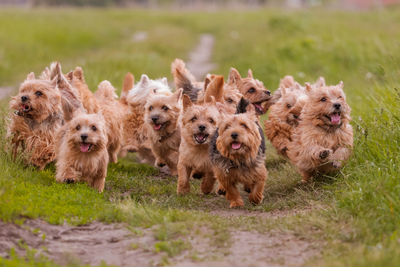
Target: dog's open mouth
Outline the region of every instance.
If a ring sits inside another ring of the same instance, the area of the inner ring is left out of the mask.
[[[32,109],[30,105],[26,104],[20,104],[20,110],[18,111],[22,112],[27,113],[31,111]]]
[[[241,148],[242,146],[242,144],[238,142],[232,142],[231,145],[232,149],[237,150]]]
[[[331,115],[326,116],[330,121],[332,125],[339,125],[341,122],[341,113],[339,112],[334,112],[330,114]]]
[[[80,144],[80,151],[84,153],[90,152],[91,148],[92,148],[92,144],[84,142],[83,142],[81,143]]]
[[[254,102],[252,103],[257,113],[258,114],[260,115],[265,113],[267,111],[263,108],[262,104],[270,99],[266,99],[258,102]]]
[[[197,143],[200,144],[204,144],[202,143],[206,142],[207,139],[209,135],[207,134],[201,133],[197,133],[199,134],[194,134],[194,138]]]

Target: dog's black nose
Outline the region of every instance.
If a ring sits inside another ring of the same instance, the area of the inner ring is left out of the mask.
[[[271,92],[268,90],[266,90],[263,92],[269,96],[271,95]]]
[[[340,109],[341,105],[340,103],[336,103],[333,105],[335,109]]]
[[[237,139],[238,135],[236,132],[235,132],[231,134],[232,139]]]
[[[26,96],[22,96],[21,99],[22,102],[26,102],[28,99],[28,97]]]
[[[151,118],[154,123],[158,121],[159,117],[160,116],[152,116]]]
[[[86,134],[82,134],[81,137],[82,141],[85,141],[88,137],[88,135]]]
[[[206,128],[207,127],[203,125],[199,125],[198,127],[201,132],[203,132]]]

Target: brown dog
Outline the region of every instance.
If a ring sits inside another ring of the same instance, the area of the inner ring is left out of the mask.
[[[243,201],[236,186],[240,182],[250,191],[249,200],[258,205],[263,199],[264,184],[267,177],[267,170],[264,163],[265,159],[265,143],[262,130],[258,123],[257,117],[254,111],[245,111],[250,102],[242,98],[238,106],[238,110],[237,114],[231,115],[224,115],[218,124],[218,128],[212,139],[209,151],[214,172],[219,183],[226,192],[226,197],[230,202],[230,208],[244,206]]]
[[[288,157],[297,167],[303,178],[302,182],[308,182],[312,176],[318,173],[327,173],[339,170],[348,159],[351,154],[353,143],[353,131],[350,123],[350,108],[346,102],[345,95],[343,91],[343,81],[334,86],[326,86],[318,84],[314,86],[306,84],[308,99],[301,113],[301,120],[292,137],[293,141],[289,145],[287,153]]]
[[[177,170],[178,154],[181,136],[180,135],[180,127],[178,123],[182,104],[181,98],[182,94],[182,88],[170,96],[160,95],[151,95],[147,101],[145,108],[145,120],[148,130],[149,137],[151,144],[151,149],[155,157],[155,165],[159,167],[168,166],[172,175],[177,175]]]

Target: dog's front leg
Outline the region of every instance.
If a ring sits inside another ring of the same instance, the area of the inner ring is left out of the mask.
[[[342,167],[344,162],[349,158],[352,151],[350,148],[346,147],[339,147],[334,153],[330,155],[329,159],[332,163],[334,168],[336,168],[338,169]]]
[[[177,190],[177,194],[185,194],[190,192],[189,176],[191,173],[191,168],[187,166],[184,165],[183,162],[179,161],[178,164],[177,168],[178,170],[178,179]]]
[[[213,190],[214,186],[216,180],[213,172],[211,171],[212,172],[207,172],[204,177],[201,184],[201,190],[203,194],[208,194]]]

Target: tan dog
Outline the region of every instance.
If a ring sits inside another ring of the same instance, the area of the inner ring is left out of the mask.
[[[217,87],[222,91],[218,92],[220,99],[216,101],[224,104],[226,109],[230,110],[233,114],[235,112],[237,104],[242,96],[237,87],[235,82],[231,81],[228,83],[224,83],[223,76],[217,75],[207,75],[204,82],[197,82],[193,76],[188,69],[186,69],[185,63],[179,59],[175,59],[175,61],[171,64],[171,68],[176,88],[183,88],[183,94],[188,95],[193,103],[200,103],[204,102],[204,98],[206,89],[208,85],[212,80],[216,78],[218,79],[218,83],[222,82],[223,84],[222,88]]]
[[[181,138],[180,133],[179,119],[182,103],[181,104],[182,88],[170,96],[160,95],[151,95],[147,101],[145,108],[145,122],[148,127],[149,138],[151,143],[151,149],[155,157],[155,165],[159,167],[168,166],[172,175],[177,175],[178,152]]]
[[[308,99],[301,113],[301,120],[292,137],[293,141],[289,145],[287,153],[288,157],[297,167],[303,178],[302,182],[308,182],[312,176],[318,173],[327,173],[339,170],[348,159],[351,154],[353,143],[353,131],[350,123],[350,107],[347,105],[345,95],[343,91],[343,82],[335,86],[325,86],[318,84],[314,86],[306,84]]]
[[[258,123],[257,117],[254,111],[245,111],[250,102],[242,98],[238,106],[238,114],[230,115],[224,115],[218,124],[218,128],[213,137],[210,147],[210,155],[213,166],[213,170],[220,185],[220,190],[224,189],[226,192],[226,197],[230,202],[230,208],[244,206],[243,201],[236,186],[238,183],[242,183],[246,189],[250,192],[249,199],[252,203],[259,204],[263,199],[264,184],[267,177],[267,170],[264,163],[265,159],[265,143],[262,130]]]
[[[57,156],[56,171],[56,181],[61,182],[72,183],[80,181],[84,181],[102,193],[104,188],[105,180],[107,173],[108,158],[106,125],[103,116],[96,114],[88,114],[78,111],[73,117],[73,119],[63,126],[59,131],[57,135],[56,158]]]
[[[211,135],[215,132],[217,123],[219,119],[219,112],[217,108],[214,96],[209,95],[209,92],[213,92],[216,90],[212,87],[218,86],[219,82],[215,80],[210,83],[207,89],[204,103],[200,104],[193,104],[188,95],[183,95],[183,111],[181,117],[181,143],[179,149],[178,172],[178,179],[177,194],[184,194],[190,192],[190,186],[189,181],[190,177],[199,178],[203,177],[201,185],[201,191],[205,194],[210,193],[213,189],[215,183],[215,179],[210,160],[208,151]]]
[[[270,91],[266,89],[262,82],[254,78],[251,69],[248,70],[248,76],[243,78],[241,77],[239,72],[235,68],[231,68],[228,79],[228,84],[236,84],[238,89],[245,99],[249,101],[254,107],[258,115],[261,115],[267,112],[268,108],[273,104],[273,99]]]
[[[20,146],[28,163],[43,169],[49,163],[55,159],[55,150],[54,145],[56,132],[61,126],[64,120],[63,109],[72,109],[71,105],[77,105],[76,94],[68,84],[61,72],[61,67],[59,63],[53,63],[50,68],[46,68],[42,74],[40,79],[36,79],[34,73],[30,73],[20,87],[18,95],[12,98],[9,104],[10,109],[14,111],[10,116],[10,121],[7,131],[7,135],[12,139],[13,149],[13,157],[15,158],[18,152]]]
[[[297,83],[294,80],[290,75],[282,79],[279,88],[281,96],[277,102],[270,107],[270,111],[268,116],[268,120],[265,121],[265,134],[280,155],[285,156],[288,148],[288,144],[292,141],[291,137],[295,127],[297,127],[302,107],[306,101],[307,96],[305,90]],[[288,82],[288,77],[290,77],[292,82]]]

